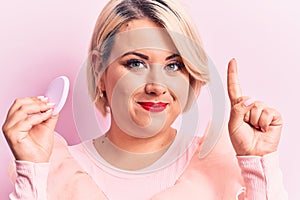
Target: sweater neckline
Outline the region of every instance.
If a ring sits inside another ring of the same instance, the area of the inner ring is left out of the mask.
[[[126,151],[113,144],[106,135],[103,135],[98,138],[92,140],[93,145],[97,152],[105,161],[113,166],[124,170],[133,171],[143,169],[149,166],[159,159],[168,149],[171,145],[173,141],[168,144],[164,146],[160,149],[156,151],[148,153],[135,153]]]

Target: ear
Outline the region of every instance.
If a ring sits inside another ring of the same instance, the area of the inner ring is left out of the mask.
[[[103,72],[102,66],[102,62],[103,60],[101,55],[99,51],[95,50],[93,50],[91,54],[91,62],[93,69],[95,80],[95,82],[99,91],[105,91],[105,72]]]
[[[94,49],[91,53],[91,65],[93,69],[95,79],[96,79],[97,82],[98,80],[99,74],[101,71],[102,60],[102,56],[101,56],[99,51],[95,50]]]
[[[105,91],[106,90],[105,81],[106,83],[105,79],[106,81],[106,75],[104,71],[103,73],[99,74],[101,73],[97,74],[101,77],[98,78],[97,86],[99,91]]]

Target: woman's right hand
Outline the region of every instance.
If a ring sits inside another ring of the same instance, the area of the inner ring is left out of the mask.
[[[34,97],[30,98],[24,98],[16,99],[11,107],[8,112],[6,120],[3,125],[2,129],[6,139],[17,161],[18,160],[27,161],[39,163],[40,162],[47,162],[49,161],[53,146],[54,135],[54,130],[58,119],[58,115],[52,116],[54,104],[49,103],[48,98],[42,97]]]

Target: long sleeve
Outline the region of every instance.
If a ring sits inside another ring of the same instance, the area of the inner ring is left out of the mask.
[[[243,199],[242,195],[245,195],[244,199],[251,200],[285,200],[289,198],[283,186],[282,173],[279,166],[279,162],[278,153],[274,151],[274,153],[269,154],[262,157],[258,156],[237,156],[239,166],[240,166],[246,189],[245,194],[241,194],[240,199]]]
[[[14,185],[14,189],[13,192],[8,196],[12,200],[20,200],[18,199],[27,200],[46,200],[47,198],[47,182],[50,164],[48,163],[35,163],[24,161],[15,161],[16,166],[15,170],[16,174],[15,180],[13,180]]]

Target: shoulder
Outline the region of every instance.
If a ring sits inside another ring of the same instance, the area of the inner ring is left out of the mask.
[[[50,169],[48,179],[48,186],[49,194],[51,194],[52,199],[60,199],[58,198],[67,199],[80,199],[79,197],[88,193],[95,194],[99,197],[99,195],[103,197],[101,191],[98,187],[93,180],[81,166],[71,153],[68,145],[65,139],[57,133],[55,133],[54,138],[54,146],[52,154],[50,160]],[[82,188],[79,191],[78,188]]]
[[[203,142],[200,143],[189,164],[174,186],[164,192],[158,195],[153,199],[162,199],[166,198],[175,199],[182,199],[188,197],[191,199],[198,199],[200,195],[206,199],[235,199],[237,193],[243,186],[243,180],[234,151],[231,145],[228,134],[225,130],[211,152],[203,158],[199,158],[199,155]]]
[[[225,130],[218,141],[214,147],[211,152],[204,157],[199,159],[199,155],[202,149],[202,144],[201,142],[197,150],[193,156],[191,161],[189,165],[182,176],[182,178],[190,178],[199,176],[208,178],[211,180],[215,177],[220,183],[220,180],[224,180],[227,183],[227,178],[230,179],[237,177],[236,181],[241,179],[240,173],[240,169],[237,161],[235,153],[231,145],[229,137]],[[219,179],[223,177],[224,179]]]
[[[243,180],[234,150],[231,144],[228,132],[224,130],[221,135],[218,141],[212,150],[207,156],[203,158],[198,158],[201,151],[201,143],[193,157],[190,164],[181,177],[179,181],[185,182],[187,181],[199,186],[201,192],[214,190],[213,193],[217,194],[221,194],[227,196],[235,196],[236,192],[243,186]]]

